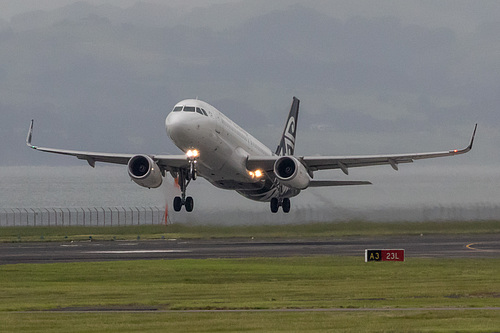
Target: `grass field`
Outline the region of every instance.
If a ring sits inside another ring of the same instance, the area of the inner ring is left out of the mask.
[[[171,225],[152,225],[109,227],[0,227],[0,242],[56,241],[87,240],[91,237],[96,240],[135,239],[139,238],[144,239],[181,238],[224,238],[235,237],[248,238],[252,237],[259,238],[290,238],[362,236],[391,235],[447,234],[476,234],[481,233],[496,234],[500,233],[500,221],[439,222],[419,222],[383,223],[352,221],[341,223],[315,223],[295,225],[270,226],[266,225],[246,226],[198,226],[177,224]]]
[[[495,332],[500,326],[500,311],[483,308],[500,306],[500,259],[410,259],[401,263],[364,263],[363,258],[351,257],[312,257],[308,258],[282,258],[132,261],[96,263],[40,264],[24,264],[0,266],[0,331],[33,331],[76,332],[105,331],[111,332],[146,331],[206,332],[245,330],[258,332],[271,331],[293,332],[316,331],[410,331]],[[164,310],[223,309],[264,310],[295,309],[328,309],[333,308],[346,311],[315,312],[311,311],[285,312],[159,312]],[[348,312],[353,309],[380,309],[385,311],[370,311]],[[160,310],[157,312],[143,312],[147,309]],[[85,312],[89,310],[109,310],[98,312]],[[132,309],[139,312],[119,312]],[[411,310],[387,311],[406,308]],[[83,312],[70,312],[66,310],[79,310]]]
[[[499,332],[500,325],[500,259],[423,259],[409,258],[404,262],[365,263],[363,257],[316,257],[95,262],[91,263],[23,264],[0,266],[0,332],[232,332],[237,331],[264,332]],[[116,227],[0,228],[0,242],[10,242],[99,240],[182,238],[314,238],[387,235],[500,233],[500,221],[473,222],[369,223],[355,222],[276,226],[246,226],[232,227],[169,225]]]
[[[66,313],[12,314],[4,315],[0,313],[3,328],[3,332],[167,332],[465,332],[498,332],[499,324],[499,311],[444,311],[422,310],[418,311],[384,312],[380,313],[368,312],[351,313],[343,312],[260,313],[256,312],[222,313],[85,313],[70,314]]]

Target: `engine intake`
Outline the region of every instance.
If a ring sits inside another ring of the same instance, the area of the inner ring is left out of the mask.
[[[282,184],[299,190],[305,189],[309,186],[310,180],[308,173],[304,165],[298,160],[292,156],[283,156],[276,160],[274,167],[274,172],[276,176]]]
[[[128,171],[129,175],[134,182],[141,186],[149,188],[155,188],[159,187],[162,183],[163,178],[159,166],[154,162],[152,158],[146,155],[136,155],[129,160],[128,165]]]

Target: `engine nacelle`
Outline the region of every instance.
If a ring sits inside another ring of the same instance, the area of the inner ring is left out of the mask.
[[[305,189],[309,186],[310,180],[308,173],[304,165],[294,157],[290,156],[283,156],[276,160],[274,167],[274,172],[276,176],[282,184],[292,188],[301,190]]]
[[[163,178],[162,177],[161,171],[157,164],[153,160],[152,158],[146,155],[136,155],[129,160],[128,165],[128,171],[129,175],[134,182],[141,186],[149,188],[155,188],[159,187],[162,183]]]

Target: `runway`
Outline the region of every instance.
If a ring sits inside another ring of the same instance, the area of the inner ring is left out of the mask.
[[[387,237],[353,237],[320,239],[215,239],[211,240],[171,239],[147,241],[106,241],[23,243],[8,243],[0,244],[0,265],[24,263],[87,262],[92,261],[180,259],[239,258],[264,257],[312,256],[320,255],[356,256],[364,260],[364,249],[405,249],[406,258],[500,258],[500,235],[496,234],[479,235],[434,235]]]

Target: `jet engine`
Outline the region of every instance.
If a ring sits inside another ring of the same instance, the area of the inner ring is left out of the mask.
[[[128,171],[129,175],[134,182],[141,186],[149,188],[156,188],[161,185],[163,180],[161,171],[157,164],[153,160],[152,158],[146,155],[136,155],[129,160],[128,165]]]
[[[292,156],[283,156],[276,160],[274,167],[274,172],[276,176],[282,184],[292,188],[301,190],[305,189],[309,186],[310,180],[308,173],[304,165],[298,160]]]

